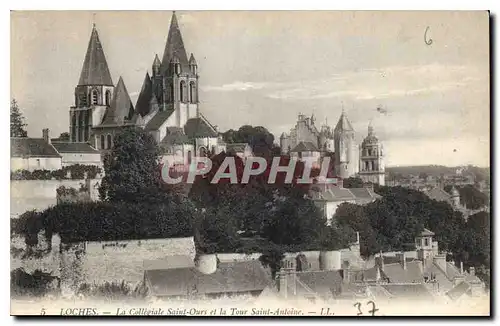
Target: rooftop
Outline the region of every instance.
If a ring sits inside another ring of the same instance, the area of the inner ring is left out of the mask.
[[[39,157],[39,158],[46,157],[60,158],[61,156],[52,145],[47,142],[42,138],[26,138],[11,137],[11,157],[20,157],[24,158]]]

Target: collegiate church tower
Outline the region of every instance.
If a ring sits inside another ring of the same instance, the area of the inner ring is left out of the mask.
[[[176,123],[177,127],[184,127],[188,119],[198,117],[198,77],[197,64],[193,54],[188,58],[184,45],[182,37],[175,12],[172,16],[168,37],[159,71],[163,77],[162,82],[162,94],[157,96],[161,111],[167,111],[174,110],[178,113],[176,117]],[[156,59],[152,69],[159,63]],[[155,75],[155,71],[153,71],[153,78],[156,82]]]
[[[368,135],[363,141],[360,150],[360,166],[359,177],[365,182],[376,183],[380,185],[385,185],[385,178],[384,155],[383,146],[375,135],[373,127],[370,122],[368,129]]]
[[[101,123],[103,117],[113,98],[114,87],[104,53],[95,24],[94,23],[92,30],[79,81],[75,89],[75,101],[74,106],[70,107],[70,142],[86,142],[90,141],[92,126]]]
[[[335,171],[337,176],[343,179],[354,176],[357,172],[357,163],[355,137],[355,132],[343,109],[342,113],[338,122],[334,130],[335,161]]]

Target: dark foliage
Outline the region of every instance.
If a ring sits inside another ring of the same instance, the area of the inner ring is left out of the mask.
[[[34,296],[39,297],[55,291],[59,288],[60,279],[48,273],[43,272],[39,270],[35,270],[32,274],[26,273],[24,269],[20,268],[11,271],[11,296]]]
[[[488,204],[488,196],[475,187],[471,185],[467,185],[456,187],[460,195],[460,200],[461,204],[465,206],[467,209],[471,209],[473,210],[481,208]],[[451,194],[452,186],[448,185],[449,186],[445,186],[444,190]]]
[[[15,99],[12,99],[10,107],[10,137],[27,137],[27,133],[26,128],[27,124],[25,123],[25,119],[21,112]]]
[[[69,179],[76,180],[81,180],[85,178],[85,174],[89,178],[93,179],[97,177],[102,171],[101,167],[90,165],[84,165],[76,164],[71,166],[63,167],[62,169],[53,171],[49,170],[35,170],[31,172],[26,170],[19,170],[11,173],[11,180],[50,180],[54,179],[59,180]]]
[[[222,134],[223,140],[228,143],[248,143],[251,147],[255,155],[265,157],[269,157],[276,156],[280,154],[280,148],[274,144],[274,135],[269,132],[265,127],[260,126],[254,127],[249,125],[245,125],[236,130],[231,129],[223,133]]]
[[[21,221],[16,226],[19,234],[25,236],[26,244],[32,246],[37,244],[37,235],[42,229],[47,234],[59,234],[62,242],[67,243],[82,241],[97,241],[166,238],[192,236],[193,219],[196,213],[193,207],[179,202],[171,201],[167,204],[153,206],[141,204],[97,202],[85,203],[66,203],[51,207],[40,213],[23,216]]]

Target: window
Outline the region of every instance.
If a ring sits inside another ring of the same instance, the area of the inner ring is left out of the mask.
[[[108,89],[106,92],[105,98],[106,96],[106,106],[110,106],[111,98],[111,93]]]
[[[40,167],[41,166],[40,159],[36,159],[37,163],[37,167]]]
[[[424,245],[425,247],[429,246],[429,239],[428,238],[424,238]]]
[[[112,148],[112,138],[110,134],[108,134],[107,137],[107,147],[105,148],[110,149]]]
[[[170,102],[174,102],[174,86],[172,83],[170,86]]]
[[[94,89],[92,92],[92,105],[97,105],[98,103],[98,91]]]
[[[187,163],[190,164],[192,163],[192,155],[191,151],[188,151],[187,154]]]
[[[180,84],[180,98],[181,102],[186,102],[186,85],[185,81],[181,81]]]
[[[197,65],[191,65],[191,67],[192,73],[196,75],[197,73]]]
[[[105,149],[105,137],[106,136],[102,135],[100,137],[100,149]]]
[[[200,157],[206,157],[206,149],[204,147],[200,147],[199,150]]]
[[[178,63],[176,64],[175,65],[175,72],[176,74],[180,74],[181,70],[180,68],[180,64]]]
[[[194,82],[190,82],[189,92],[190,98],[190,103],[196,103],[196,87]]]

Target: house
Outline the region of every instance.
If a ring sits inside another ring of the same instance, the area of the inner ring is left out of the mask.
[[[253,152],[251,146],[247,143],[230,143],[226,144],[226,152],[232,154],[236,155],[242,159],[244,162],[249,157],[253,156]]]
[[[255,260],[232,262],[218,262],[216,255],[202,255],[197,258],[195,263],[184,257],[180,263],[167,263],[160,266],[154,266],[150,263],[145,267],[144,278],[144,284],[152,296],[159,298],[182,298],[205,297],[217,298],[223,296],[237,296],[248,295],[256,297],[262,294],[265,289],[272,286],[271,276],[269,271],[263,267],[260,261]]]
[[[343,203],[349,203],[361,205],[366,205],[382,197],[377,194],[370,188],[345,188],[338,186],[333,186],[325,185],[324,187],[320,186],[313,186],[309,195],[315,203],[322,211],[327,222],[330,223],[338,207]]]
[[[62,168],[62,157],[50,142],[48,135],[48,129],[43,129],[43,138],[32,138],[24,137],[26,138],[11,137],[11,171],[24,170],[32,171],[37,170],[58,170]]]
[[[99,151],[87,143],[65,142],[52,142],[53,146],[62,157],[62,167],[64,167],[78,164],[83,165],[87,165],[102,166],[101,155]]]
[[[320,168],[320,163],[321,153],[314,143],[309,141],[300,141],[296,146],[289,151],[290,156],[296,158],[300,160],[310,159],[313,163],[313,167]]]

